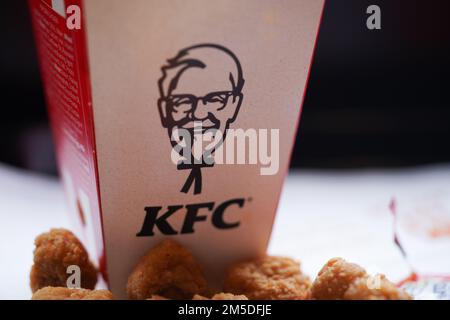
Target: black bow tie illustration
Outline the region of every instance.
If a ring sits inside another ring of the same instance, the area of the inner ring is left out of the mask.
[[[194,194],[199,194],[201,193],[202,185],[202,179],[201,168],[202,167],[198,166],[192,168],[188,177],[184,185],[180,191],[187,194],[192,185],[194,185]]]

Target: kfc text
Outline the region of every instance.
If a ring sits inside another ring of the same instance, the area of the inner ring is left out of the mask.
[[[187,234],[195,232],[194,227],[194,223],[205,221],[210,217],[211,224],[218,229],[226,229],[235,228],[240,225],[240,221],[230,221],[225,218],[227,210],[232,210],[238,208],[243,208],[246,199],[239,198],[226,201],[216,206],[214,202],[210,202],[184,205],[169,205],[164,211],[162,206],[144,208],[146,212],[141,230],[135,235],[139,237],[150,236],[155,235],[155,226],[162,234],[166,235]],[[174,214],[181,214],[185,215],[183,224],[181,230],[177,230],[166,220]],[[202,214],[200,211],[212,214]]]

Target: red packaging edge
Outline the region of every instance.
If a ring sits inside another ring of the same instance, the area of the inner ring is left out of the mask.
[[[97,248],[99,270],[106,281],[107,281],[105,249],[103,233],[103,218],[102,214],[98,174],[92,105],[90,77],[89,70],[89,64],[87,56],[87,44],[85,32],[83,27],[78,30],[69,30],[66,26],[66,21],[62,16],[56,23],[57,30],[63,33],[70,34],[73,40],[73,44],[75,52],[75,63],[74,70],[78,77],[80,108],[84,130],[84,135],[80,136],[80,143],[86,147],[86,158],[91,169],[90,179],[88,187],[87,194],[90,199],[91,208],[90,212],[93,218],[97,217],[99,219],[98,223],[94,223],[95,233],[101,237],[97,242]],[[70,171],[79,171],[80,169],[73,162],[67,161],[70,155],[65,146],[68,142],[61,132],[64,124],[62,117],[55,110],[58,106],[58,101],[52,88],[57,85],[58,80],[50,76],[49,63],[49,59],[44,50],[44,45],[41,38],[44,35],[38,25],[39,23],[35,12],[42,6],[47,6],[50,11],[52,4],[52,0],[28,0],[39,64],[45,94],[45,98],[49,115],[60,177],[64,166]],[[73,5],[83,8],[83,0],[65,0],[66,8]],[[80,182],[74,174],[73,177],[74,188],[82,187]],[[81,15],[81,25],[84,26],[84,17]],[[86,231],[78,230],[82,235]]]

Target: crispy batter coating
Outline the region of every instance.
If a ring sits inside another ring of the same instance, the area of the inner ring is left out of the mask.
[[[47,286],[60,287],[65,287],[67,278],[67,267],[71,265],[77,265],[81,271],[81,287],[87,289],[93,289],[97,281],[97,270],[89,260],[88,254],[86,250],[79,240],[70,231],[63,229],[53,229],[48,232],[42,234],[35,239],[34,262],[30,275],[30,286],[33,293],[39,289]]]
[[[322,300],[358,300],[381,299],[412,299],[407,293],[399,289],[382,275],[379,276],[377,281],[376,277],[370,277],[363,268],[356,264],[347,262],[341,258],[333,258],[326,263],[319,273],[311,288],[311,295],[313,299]]]
[[[169,299],[168,299],[162,296],[158,295],[153,295],[149,298],[145,300],[171,300]]]
[[[300,263],[285,257],[277,257],[265,256],[265,257],[250,261],[238,263],[232,266],[229,270],[224,285],[224,291],[247,296],[251,300],[302,300],[309,298],[310,279],[300,271]]]
[[[325,265],[320,271],[311,288],[311,293],[313,298],[319,300],[332,300],[341,299],[351,283],[358,278],[366,275],[366,271],[358,265],[346,262],[344,259],[338,258],[333,258],[326,263]]]
[[[113,296],[111,292],[107,290],[98,290],[76,289],[71,289],[63,287],[45,287],[40,289],[33,294],[32,300],[113,300]]]
[[[173,241],[169,240],[165,240],[151,249],[138,263],[128,278],[127,289],[127,294],[130,299],[145,299],[149,298],[153,295],[160,295],[172,299],[191,299],[194,294],[203,294],[207,292],[207,283],[203,275],[201,268],[190,252],[185,248]]]
[[[248,300],[248,298],[246,296],[242,295],[236,295],[229,293],[218,293],[209,298],[199,295],[194,295],[193,299],[191,300]]]
[[[368,277],[358,278],[350,284],[349,288],[348,288],[343,297],[344,300],[412,300],[412,298],[407,292],[402,289],[397,288],[394,284],[387,279],[384,275],[380,274],[373,277]]]

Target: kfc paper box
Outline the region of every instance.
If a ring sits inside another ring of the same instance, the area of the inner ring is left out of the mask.
[[[234,261],[264,254],[268,243],[297,128],[324,1],[310,0],[259,1],[199,0],[184,1],[118,0],[29,0],[49,112],[55,140],[60,171],[79,232],[107,280],[109,286],[118,297],[124,296],[127,277],[138,259],[151,247],[163,239],[170,238],[190,248],[203,265],[210,282],[219,284],[228,265]]]

